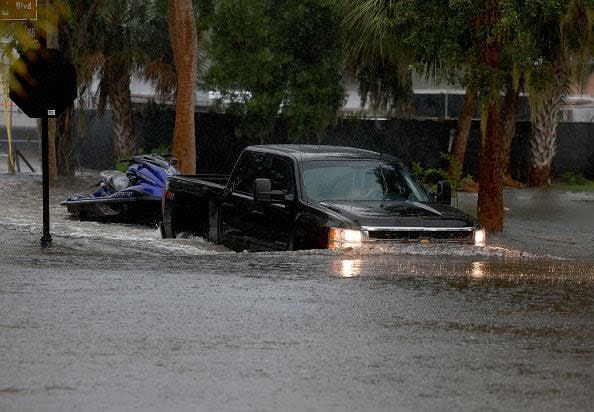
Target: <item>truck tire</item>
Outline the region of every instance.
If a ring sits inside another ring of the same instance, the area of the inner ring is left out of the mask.
[[[208,233],[207,239],[212,242],[219,244],[221,243],[221,236],[220,217],[220,209],[214,200],[209,201]]]

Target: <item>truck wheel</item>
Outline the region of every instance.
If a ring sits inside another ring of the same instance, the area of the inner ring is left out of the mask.
[[[222,244],[222,225],[219,218],[217,225],[217,237],[215,241],[216,244]]]
[[[216,212],[209,213],[209,228],[207,232],[207,239],[212,242],[216,244],[221,244],[221,223],[219,218],[220,214],[220,210],[216,209],[215,208]]]

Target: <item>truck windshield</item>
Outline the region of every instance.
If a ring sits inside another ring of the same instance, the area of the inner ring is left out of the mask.
[[[408,171],[400,166],[383,162],[367,160],[363,161],[340,160],[338,161],[311,161],[303,163],[303,174],[306,193],[310,201],[408,201],[429,202],[427,193]]]

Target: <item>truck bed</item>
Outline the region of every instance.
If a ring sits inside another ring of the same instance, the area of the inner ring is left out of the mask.
[[[217,218],[219,203],[228,179],[228,175],[210,174],[202,174],[198,175],[191,175],[169,176],[163,201],[163,220],[161,224],[161,233],[164,238],[183,236],[187,235],[204,237],[206,239],[217,242],[218,238]]]

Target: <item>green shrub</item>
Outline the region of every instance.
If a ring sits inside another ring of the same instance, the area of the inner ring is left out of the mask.
[[[437,183],[442,180],[447,180],[450,184],[454,193],[463,185],[467,184],[473,180],[472,176],[468,175],[462,178],[462,166],[455,160],[451,154],[446,154],[442,153],[441,158],[445,160],[450,167],[446,170],[442,168],[429,168],[425,169],[417,162],[413,163],[412,168],[413,173],[418,177],[422,184],[434,191],[436,190]]]
[[[429,168],[425,169],[418,162],[414,162],[412,166],[412,171],[417,177],[423,185],[433,188],[437,183],[441,180],[447,179],[447,172],[440,168]]]
[[[560,177],[560,183],[567,185],[585,185],[590,183],[589,179],[588,181],[583,175],[577,174],[573,172],[564,172]]]

